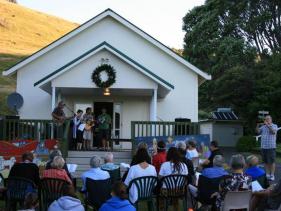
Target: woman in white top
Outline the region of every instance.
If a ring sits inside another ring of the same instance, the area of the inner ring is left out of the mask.
[[[162,177],[170,175],[175,174],[187,175],[188,173],[187,165],[182,162],[181,161],[181,156],[177,148],[173,147],[172,147],[168,150],[167,157],[167,161],[162,164],[159,172],[159,176]]]
[[[125,183],[126,186],[129,186],[130,183],[133,179],[146,176],[157,176],[156,170],[155,167],[149,164],[151,158],[150,157],[146,149],[145,149],[142,148],[138,150],[135,156],[135,160],[137,164],[130,167],[128,174],[124,183]],[[129,197],[131,202],[134,203],[137,201],[138,197],[137,189],[134,184],[130,189],[129,192]]]
[[[193,141],[189,141],[188,144],[187,152],[186,156],[189,160],[193,160],[191,159],[199,157],[198,151],[197,151],[196,147],[196,143]]]
[[[188,169],[185,163],[181,162],[182,160],[181,154],[180,153],[178,149],[174,147],[172,147],[168,150],[167,155],[167,162],[164,162],[161,166],[159,173],[159,176],[160,178],[165,176],[177,174],[184,175],[188,176]],[[174,200],[172,200],[174,210],[179,210],[178,200],[176,199]],[[160,210],[163,210],[163,207],[164,201],[160,200]],[[160,191],[164,191],[165,192],[166,185],[164,184],[163,184]],[[169,202],[164,202],[167,203]]]

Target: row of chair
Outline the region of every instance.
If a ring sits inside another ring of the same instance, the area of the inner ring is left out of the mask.
[[[171,175],[163,177],[159,180],[156,176],[148,176],[136,178],[131,181],[128,187],[128,193],[134,185],[137,191],[138,197],[137,202],[133,203],[137,210],[139,209],[139,202],[146,202],[148,206],[149,211],[155,210],[156,207],[154,202],[155,198],[157,202],[157,207],[159,207],[159,199],[164,198],[163,202],[165,203],[164,209],[168,211],[169,202],[175,199],[182,199],[183,203],[184,210],[187,210],[187,188],[189,183],[188,181],[188,177],[184,175]],[[110,180],[93,180],[87,177],[86,182],[86,188],[87,192],[85,194],[86,197],[85,202],[86,211],[88,206],[90,206],[95,209],[98,209],[110,196]]]
[[[6,202],[6,206],[7,210],[16,210],[18,203],[20,207],[23,207],[23,204],[27,193],[32,192],[37,192],[39,197],[40,206],[40,210],[47,210],[50,204],[55,200],[59,198],[63,195],[63,191],[65,186],[69,185],[65,180],[57,179],[46,178],[41,180],[40,185],[41,186],[37,187],[36,186],[33,182],[33,181],[23,178],[18,177],[8,178],[7,182],[5,198]]]

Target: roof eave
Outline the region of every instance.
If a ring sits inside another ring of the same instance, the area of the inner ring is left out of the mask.
[[[65,35],[46,46],[13,66],[2,73],[5,76],[11,75],[19,69],[40,56],[44,54],[53,48],[61,44],[73,36],[99,21],[105,17],[110,16],[140,35],[175,59],[189,68],[202,77],[207,80],[211,80],[211,76],[207,74],[193,65],[177,54],[171,49],[142,30],[126,19],[117,13],[110,9],[106,9],[106,10],[84,23]]]
[[[41,87],[45,84],[47,83],[54,78],[57,77],[59,72],[63,72],[78,64],[86,59],[97,51],[97,52],[104,48],[106,49],[120,58],[127,62],[135,68],[142,71],[145,75],[153,80],[170,91],[174,89],[174,85],[171,84],[160,77],[156,75],[151,71],[146,68],[142,65],[135,61],[106,42],[103,42],[92,49],[73,60],[71,61],[67,64],[48,75],[36,82],[34,84],[35,87]]]

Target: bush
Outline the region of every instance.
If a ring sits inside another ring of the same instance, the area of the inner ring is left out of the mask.
[[[236,145],[236,148],[238,152],[248,152],[253,150],[257,145],[255,138],[252,136],[242,136],[238,141]]]

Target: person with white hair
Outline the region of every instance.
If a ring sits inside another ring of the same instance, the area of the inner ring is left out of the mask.
[[[62,154],[60,150],[59,149],[55,149],[51,151],[49,155],[49,160],[47,161],[45,169],[49,169],[53,168],[51,166],[51,164],[53,160],[56,156],[62,156]],[[69,178],[72,178],[70,173],[67,167],[67,164],[66,161],[63,167],[63,168],[66,172]]]
[[[104,163],[101,167],[102,170],[106,170],[109,171],[114,170],[119,168],[119,166],[115,164],[114,163],[114,158],[113,153],[109,152],[105,153],[104,159]]]
[[[100,157],[98,156],[94,156],[90,159],[90,163],[91,169],[90,169],[82,174],[81,178],[83,183],[82,191],[86,191],[86,179],[89,178],[95,180],[105,180],[110,178],[110,176],[108,172],[101,169],[101,163],[102,161]]]
[[[249,167],[245,170],[245,174],[246,174],[252,177],[253,182],[254,181],[261,177],[266,175],[265,171],[261,168],[258,167],[259,161],[258,157],[254,155],[251,155],[246,158],[247,167]]]
[[[204,176],[211,179],[212,178],[217,178],[228,175],[228,172],[224,170],[223,166],[225,162],[225,161],[222,155],[216,155],[213,160],[213,167],[203,169],[202,174],[202,176]]]
[[[72,184],[72,181],[67,174],[67,173],[63,168],[65,164],[65,162],[62,156],[55,156],[51,164],[51,168],[49,169],[45,169],[43,172],[42,178],[48,178],[61,179],[66,181],[70,184]]]

